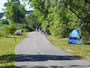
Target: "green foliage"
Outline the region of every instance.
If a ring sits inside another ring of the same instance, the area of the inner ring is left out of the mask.
[[[38,19],[42,26],[42,28],[48,28],[52,35],[58,36],[61,37],[68,37],[70,32],[74,29],[80,29],[81,33],[82,39],[85,38],[83,39],[88,40],[90,37],[89,38],[90,34],[90,27],[89,29],[90,25],[90,4],[85,2],[85,0],[36,0],[38,1],[34,0],[29,0],[30,2],[30,3],[35,10],[34,11],[35,15],[39,18]]]
[[[8,25],[0,25],[0,37],[8,37],[10,34],[10,26]]]
[[[10,32],[11,28],[12,27],[16,28],[16,30],[22,29],[23,31],[22,25],[21,24],[13,25],[15,24],[12,25],[0,24],[0,37],[9,37],[11,34],[11,30]]]
[[[73,13],[80,19],[79,26],[81,31],[82,37],[82,39],[87,40],[88,40],[89,37],[88,36],[90,35],[89,31],[90,32],[89,26],[88,26],[90,23],[90,7],[89,9],[90,5],[90,4],[85,2],[85,0],[76,0],[78,1],[72,0],[67,0],[69,1],[63,0],[66,8],[68,9]]]
[[[9,1],[4,4],[4,5],[6,8],[5,14],[3,15],[7,16],[5,17],[11,21],[9,22],[13,22],[16,23],[14,22],[19,23],[23,23],[25,19],[26,10],[25,10],[24,6],[20,4],[19,0],[7,0]]]
[[[4,19],[0,19],[0,24],[2,24],[6,21],[8,20]]]
[[[30,13],[26,18],[26,27],[27,29],[28,27],[29,31],[35,30],[36,28],[39,24],[38,18],[37,15],[36,17],[34,13]]]

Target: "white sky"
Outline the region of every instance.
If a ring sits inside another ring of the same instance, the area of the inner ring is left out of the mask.
[[[4,3],[8,0],[0,0],[0,12],[3,12],[2,8],[4,8]]]
[[[1,9],[5,8],[4,5],[5,2],[7,2],[7,0],[0,0],[0,12],[5,12]],[[29,7],[29,6],[28,4],[25,8],[27,9],[25,10],[33,10],[33,9]]]

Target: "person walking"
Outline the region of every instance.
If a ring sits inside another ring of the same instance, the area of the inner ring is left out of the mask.
[[[46,27],[45,30],[45,34],[48,35],[48,31]]]

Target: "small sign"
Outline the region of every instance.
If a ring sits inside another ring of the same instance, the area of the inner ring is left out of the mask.
[[[15,27],[12,27],[11,26],[10,31],[13,35],[16,31],[16,28]]]

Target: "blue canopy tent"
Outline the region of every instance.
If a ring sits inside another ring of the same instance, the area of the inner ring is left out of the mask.
[[[80,30],[76,29],[74,30],[70,33],[70,34],[68,42],[70,44],[81,44],[80,39],[80,35],[79,37]]]

